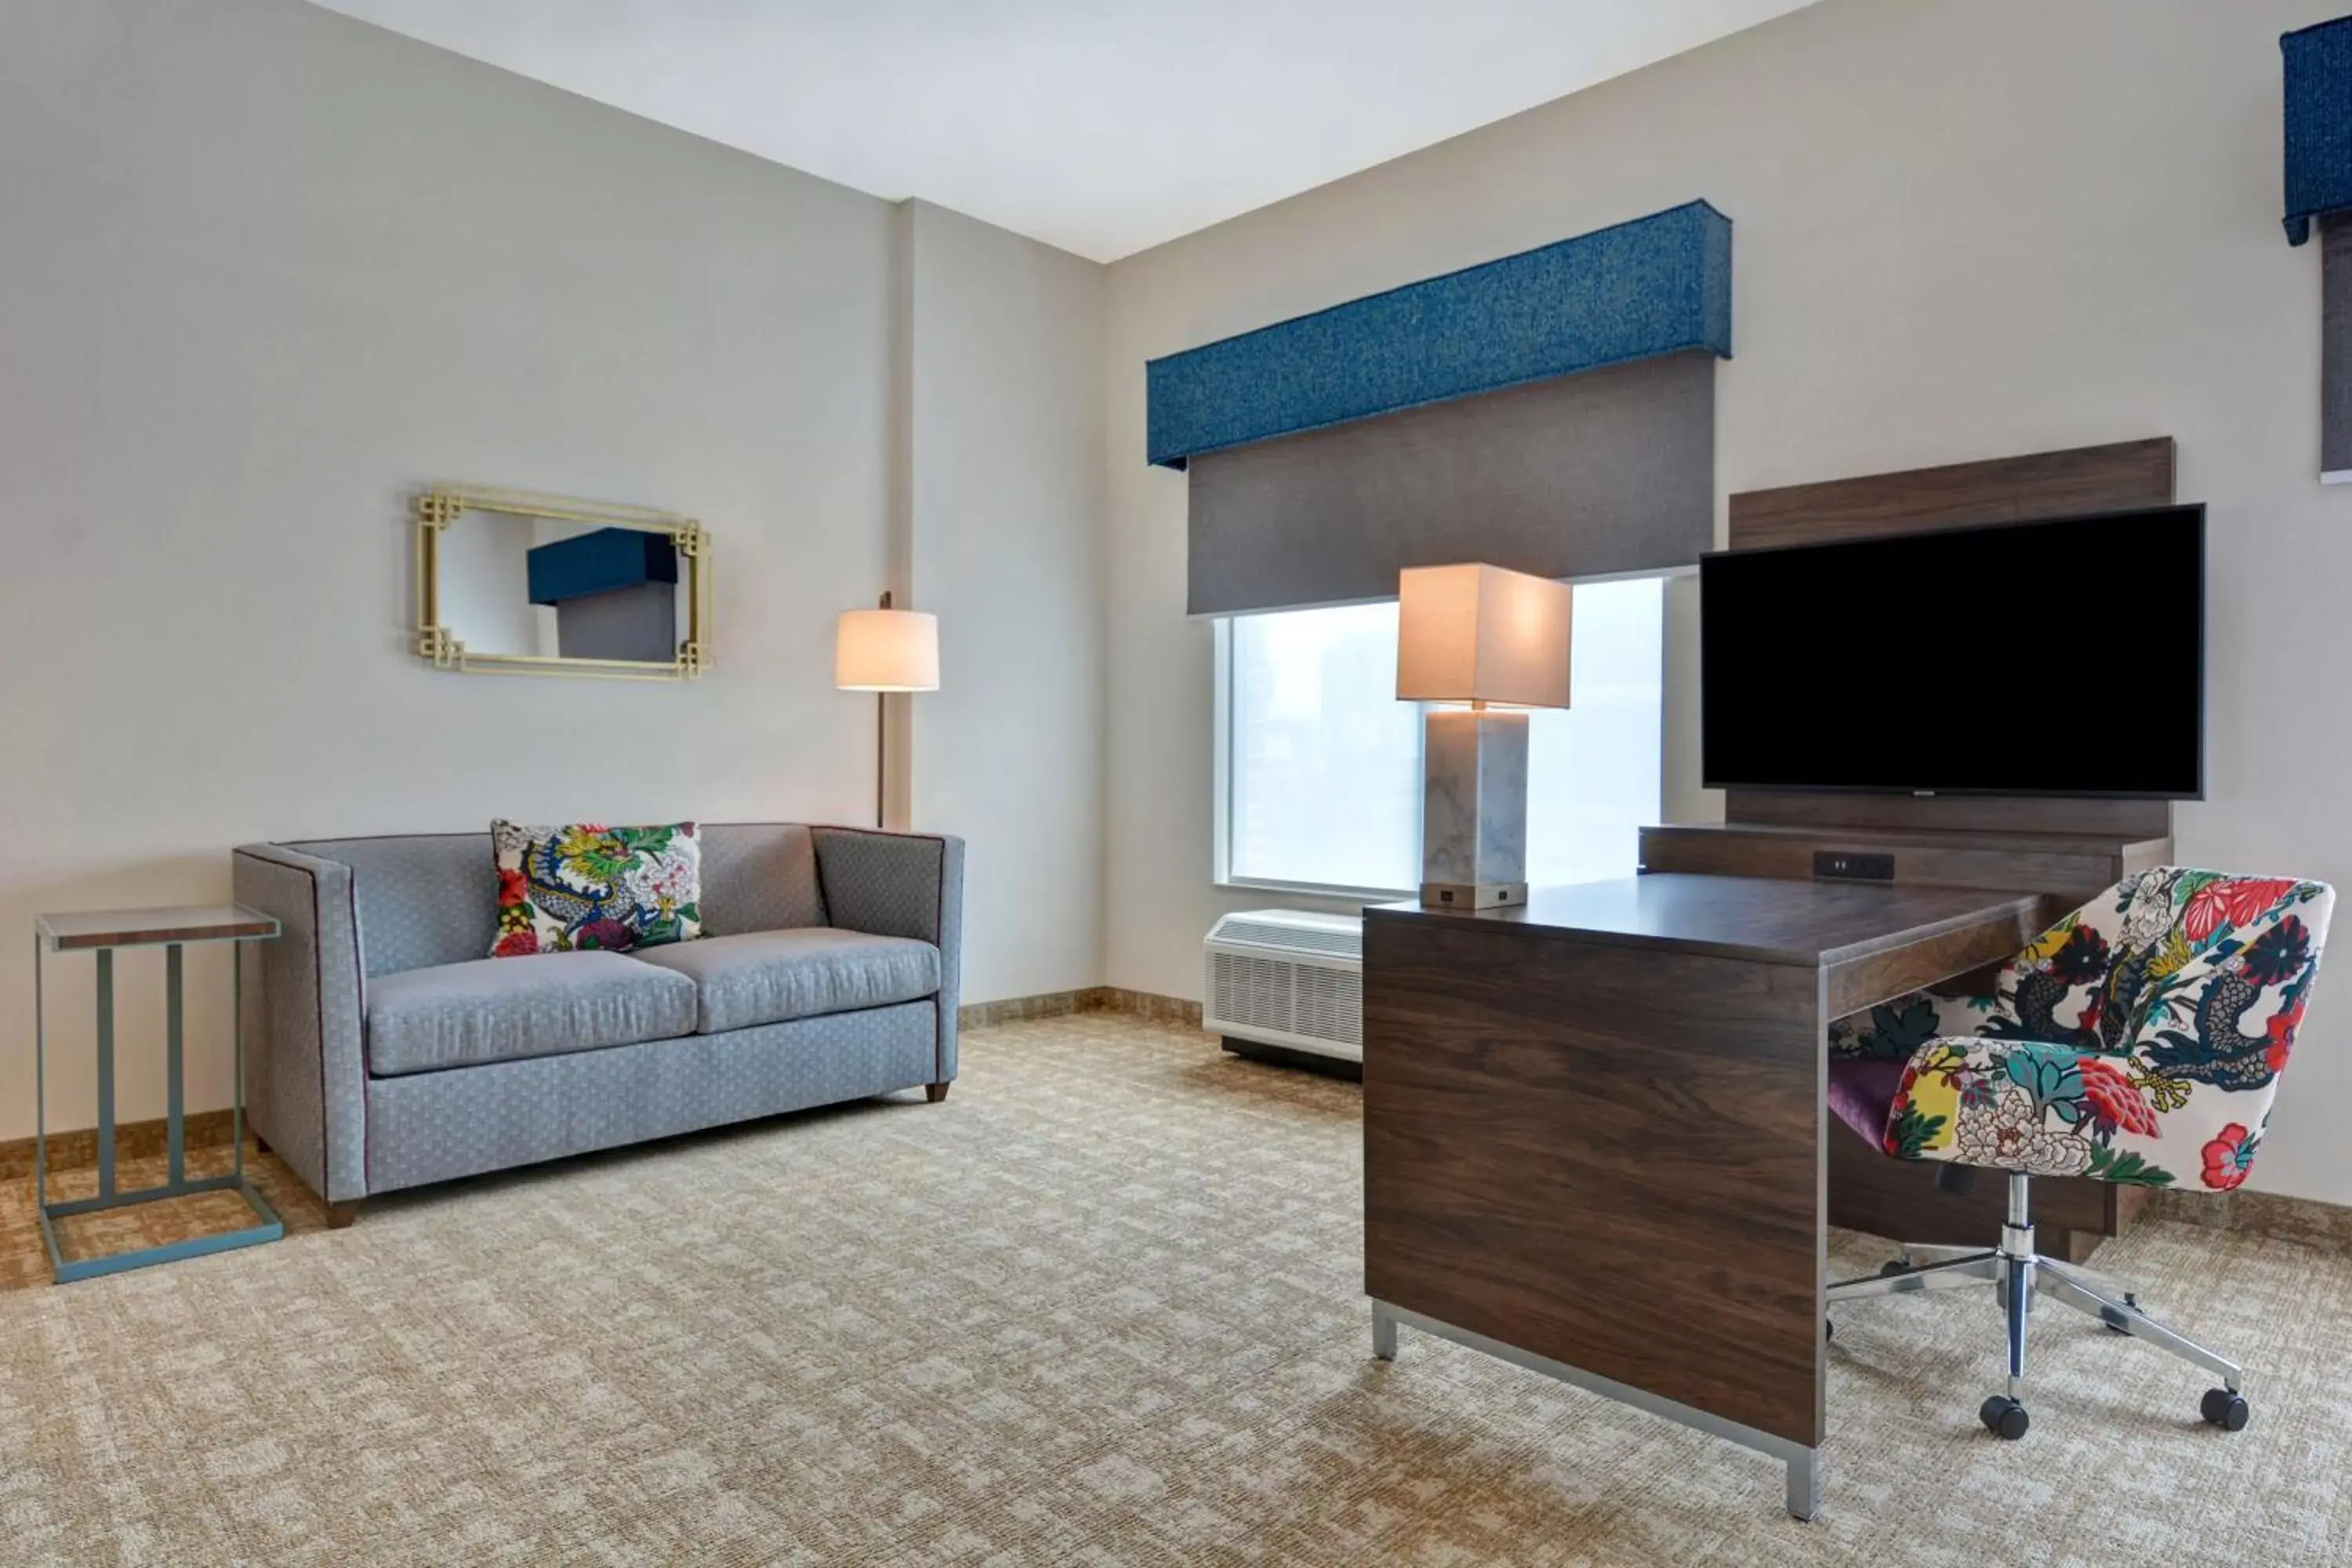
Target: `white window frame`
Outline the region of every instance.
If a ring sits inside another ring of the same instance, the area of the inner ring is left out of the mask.
[[[1419,898],[1418,888],[1390,889],[1244,877],[1232,872],[1231,829],[1234,780],[1232,763],[1233,677],[1233,615],[1213,617],[1213,822],[1211,880],[1215,890],[1237,892],[1266,892],[1355,903],[1397,902]],[[1696,566],[1660,571],[1636,571],[1569,579],[1570,586],[1649,577],[1665,581],[1696,574]],[[1662,733],[1660,792],[1662,811],[1666,791],[1667,746],[1662,741],[1671,728],[1665,709],[1673,694],[1668,688],[1661,691],[1660,720]],[[1661,616],[1661,642],[1671,637],[1672,616],[1670,609]],[[1382,603],[1386,600],[1358,600],[1311,608],[1342,607],[1347,604]],[[1416,725],[1417,759],[1424,731]],[[1671,647],[1662,647],[1662,656],[1671,663]]]

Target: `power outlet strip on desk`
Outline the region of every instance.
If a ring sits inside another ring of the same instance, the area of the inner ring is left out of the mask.
[[[1813,857],[1813,873],[1818,878],[1842,879],[1893,881],[1895,876],[1895,858],[1893,854],[1841,850],[1815,850]]]

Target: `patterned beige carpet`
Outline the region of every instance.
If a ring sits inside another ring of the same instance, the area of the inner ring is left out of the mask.
[[[2138,1279],[2150,1306],[2248,1359],[2255,1424],[2231,1437],[2197,1423],[2200,1374],[2063,1313],[2042,1313],[2033,1433],[2012,1447],[1982,1433],[1973,1410],[1999,1376],[1990,1298],[1920,1299],[1847,1311],[1833,1348],[1824,1514],[1810,1527],[1785,1518],[1773,1463],[1410,1331],[1393,1367],[1370,1362],[1360,1279],[1358,1092],[1351,1085],[1225,1058],[1201,1037],[1099,1014],[975,1033],[950,1101],[874,1103],[378,1204],[355,1228],[68,1288],[0,1292],[0,1559],[7,1563],[1190,1564],[2274,1564],[2339,1562],[2352,1554],[2352,1259],[2337,1252],[2168,1224],[2149,1225],[2098,1261]],[[1839,1246],[1841,1269],[1871,1267],[1885,1250],[1857,1238]]]

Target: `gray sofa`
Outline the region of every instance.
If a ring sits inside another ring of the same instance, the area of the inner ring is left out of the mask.
[[[497,883],[488,833],[246,845],[234,852],[236,898],[280,920],[281,939],[245,945],[246,1100],[251,1127],[347,1224],[359,1199],[382,1193],[923,1085],[937,1101],[956,1076],[963,843],[955,838],[781,824],[701,825],[703,938],[626,953],[573,952],[494,959]]]

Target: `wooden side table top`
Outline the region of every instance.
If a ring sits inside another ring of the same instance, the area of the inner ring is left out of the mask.
[[[281,931],[277,918],[236,903],[42,914],[35,919],[36,932],[49,952],[92,951],[121,947],[275,938]]]

